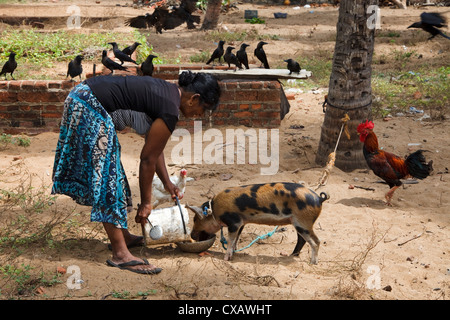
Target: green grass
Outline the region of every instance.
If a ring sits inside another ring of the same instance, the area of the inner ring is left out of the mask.
[[[223,40],[228,43],[231,42],[252,41],[261,40],[279,40],[279,35],[263,34],[259,34],[257,30],[250,29],[248,30],[239,32],[217,31],[210,31],[205,34],[205,40],[210,41],[214,41]]]
[[[449,97],[450,87],[449,82],[450,67],[430,67],[422,66],[412,70],[406,71],[376,72],[372,78],[372,86],[373,94],[379,98],[373,110],[377,115],[382,116],[389,114],[403,113],[408,112],[410,107],[422,110],[427,113],[433,118],[438,119],[443,119],[448,110],[450,104]]]
[[[140,63],[152,52],[152,47],[148,45],[145,36],[137,31],[130,33],[107,32],[103,33],[78,33],[62,30],[54,32],[38,32],[34,30],[17,30],[10,28],[0,33],[0,62],[7,61],[10,51],[14,51],[17,54],[16,59],[22,67],[17,70],[18,74],[16,78],[27,78],[27,70],[38,70],[42,68],[50,68],[54,67],[56,62],[70,62],[77,54],[83,54],[86,61],[98,61],[101,57],[101,51],[104,49],[112,49],[108,42],[116,41],[122,49],[136,41],[142,44],[137,51],[137,62]],[[157,59],[153,63],[158,63]]]

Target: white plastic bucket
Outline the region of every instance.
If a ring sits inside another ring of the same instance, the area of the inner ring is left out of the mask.
[[[146,223],[145,228],[143,228],[143,232],[144,240],[146,245],[152,245],[166,243],[172,243],[189,240],[191,231],[188,225],[189,219],[188,211],[184,205],[180,205],[183,218],[180,213],[180,208],[176,206],[164,208],[154,209],[148,218],[153,226],[160,226],[163,232],[162,237],[156,240],[151,239],[149,235],[151,227],[149,223]]]

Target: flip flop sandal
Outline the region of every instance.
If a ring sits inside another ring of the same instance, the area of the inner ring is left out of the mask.
[[[127,248],[130,249],[136,247],[140,247],[144,246],[144,242],[143,237],[138,237],[140,238],[135,238],[137,239],[131,242],[131,243],[127,245]],[[111,244],[108,244],[108,249],[111,250],[112,250],[112,248]]]
[[[156,268],[149,270],[143,270],[128,268],[132,266],[143,265],[149,265],[150,263],[145,259],[143,259],[144,262],[133,260],[128,262],[117,264],[108,259],[107,261],[106,261],[109,266],[116,267],[123,270],[127,270],[135,273],[142,274],[157,274],[161,272],[163,268]]]

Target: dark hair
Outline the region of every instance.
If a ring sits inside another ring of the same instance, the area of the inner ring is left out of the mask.
[[[183,71],[179,76],[178,85],[186,91],[198,93],[202,102],[206,104],[205,108],[212,111],[216,109],[218,105],[221,91],[217,78],[211,74],[205,73],[193,73],[190,71]]]

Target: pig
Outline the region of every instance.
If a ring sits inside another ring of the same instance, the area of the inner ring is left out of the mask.
[[[293,224],[297,232],[298,239],[292,255],[298,256],[306,241],[311,247],[311,253],[310,264],[317,264],[318,251],[320,242],[313,230],[313,224],[320,215],[323,202],[329,199],[329,195],[322,191],[319,195],[300,184],[285,182],[274,183],[256,184],[226,188],[200,207],[186,206],[196,213],[194,217],[194,225],[190,236],[197,241],[203,233],[214,234],[223,227],[228,227],[228,248],[223,260],[230,261],[236,248],[237,242],[245,224],[252,223],[256,224],[277,225]]]

